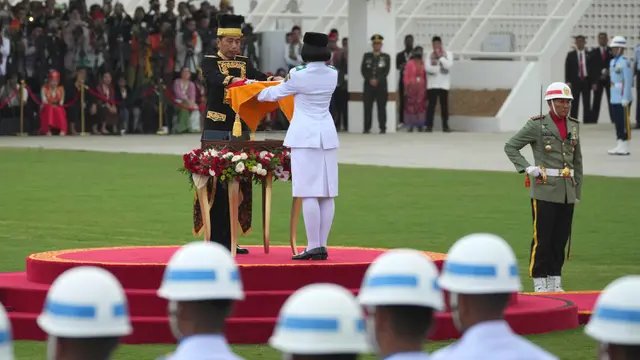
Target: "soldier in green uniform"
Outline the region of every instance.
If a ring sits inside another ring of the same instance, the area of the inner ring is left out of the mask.
[[[373,51],[364,54],[361,65],[361,72],[364,79],[363,101],[364,105],[364,133],[370,133],[372,124],[372,117],[373,103],[376,102],[377,106],[377,111],[380,133],[382,134],[386,133],[386,121],[387,117],[386,108],[388,93],[387,77],[391,67],[391,57],[386,53],[381,52],[383,38],[380,34],[376,34],[371,37]]]
[[[233,127],[242,126],[242,133],[244,138],[248,138],[248,128],[233,110],[226,100],[227,85],[245,79],[251,79],[260,81],[277,80],[283,79],[268,76],[254,68],[248,58],[240,55],[242,36],[241,26],[244,22],[244,16],[220,14],[216,17],[218,22],[217,37],[217,45],[219,50],[216,55],[206,55],[202,63],[202,70],[207,92],[207,109],[202,140],[231,140]],[[217,242],[230,249],[231,243],[228,196],[226,189],[226,183],[218,181],[213,191],[213,183],[207,184],[211,192],[215,191],[213,204],[210,211],[211,229],[211,241]],[[241,229],[243,234],[249,232],[251,219],[251,184],[241,184],[243,199],[240,205],[239,214]],[[199,213],[199,203],[194,204],[194,222],[198,223]],[[237,248],[237,254],[248,254],[248,249]],[[195,234],[200,230],[194,228]]]
[[[526,186],[531,186],[531,201],[533,221],[533,236],[531,251],[529,272],[534,282],[535,292],[562,292],[561,275],[565,254],[565,247],[570,240],[574,206],[580,200],[583,177],[583,166],[578,121],[568,116],[572,97],[571,90],[566,84],[557,82],[550,85],[544,95],[550,109],[549,113],[531,118],[517,134],[507,141],[503,150],[520,173],[526,173]],[[531,165],[519,151],[527,145],[532,147],[535,164]]]

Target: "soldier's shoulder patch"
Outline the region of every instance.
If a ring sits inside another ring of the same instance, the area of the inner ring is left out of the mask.
[[[305,65],[300,65],[302,66],[298,66],[294,68],[296,70],[294,71],[299,71],[303,70],[307,68]]]
[[[579,120],[570,116],[568,116],[567,119],[574,122],[579,123]]]
[[[533,117],[530,118],[530,120],[539,120],[544,119],[546,115],[544,115],[540,114],[542,115],[537,115]]]
[[[326,65],[327,67],[333,70],[336,70],[337,72],[337,70],[334,66],[330,65]]]

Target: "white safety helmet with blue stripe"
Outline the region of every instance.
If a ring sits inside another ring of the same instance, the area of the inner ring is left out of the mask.
[[[339,285],[319,283],[308,285],[298,290],[288,298],[280,311],[276,326],[273,334],[269,341],[270,346],[285,354],[294,355],[364,354],[370,350],[367,342],[366,327],[363,310],[352,293]]]
[[[0,302],[0,359],[7,360],[13,360],[14,358],[13,348],[12,341],[12,337],[11,324],[4,307]]]
[[[133,333],[129,318],[126,296],[121,285],[114,275],[104,269],[96,267],[83,266],[73,268],[64,272],[53,283],[47,295],[43,311],[38,317],[37,322],[41,329],[52,337],[79,338],[116,337],[126,336]]]
[[[161,286],[157,292],[159,297],[172,301],[226,300],[244,300],[243,288],[238,267],[229,250],[217,243],[200,241],[188,244],[180,248],[174,253],[166,267]]]
[[[611,41],[609,46],[612,48],[625,48],[627,47],[627,43],[626,39],[622,36],[614,36]]]
[[[482,233],[477,233],[462,237],[452,246],[447,255],[441,275],[438,281],[439,286],[443,289],[453,293],[462,294],[487,294],[510,293],[522,290],[522,285],[514,252],[506,241],[497,235]]]
[[[390,305],[398,305],[419,306],[431,308],[441,312],[444,307],[443,295],[437,283],[438,269],[428,256],[420,251],[409,249],[394,249],[386,252],[377,257],[373,263],[367,268],[359,293],[358,300],[363,306],[370,307]]]
[[[604,344],[612,344],[619,345],[636,346],[640,345],[640,276],[636,275],[622,277],[614,281],[606,287],[597,299],[591,318],[585,329],[586,334]]]

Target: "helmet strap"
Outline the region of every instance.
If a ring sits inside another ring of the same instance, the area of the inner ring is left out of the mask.
[[[449,304],[451,311],[452,318],[455,328],[462,333],[463,331],[463,326],[458,309],[458,294],[456,293],[450,292],[449,295]]]
[[[609,351],[609,345],[606,343],[600,343],[599,346],[598,355],[598,359],[601,360],[608,360],[610,359],[608,349]]]
[[[375,322],[375,307],[371,306],[367,308],[366,331],[369,344],[376,355],[380,355],[381,350],[380,349],[379,344],[377,340]]]
[[[57,337],[52,335],[49,335],[47,341],[46,355],[48,360],[56,360],[57,356]]]
[[[179,321],[177,315],[178,302],[173,300],[168,302],[168,314],[170,327],[172,334],[176,340],[180,341],[184,337],[179,328]]]

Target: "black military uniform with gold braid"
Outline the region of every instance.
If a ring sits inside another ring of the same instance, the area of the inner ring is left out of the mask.
[[[372,115],[373,103],[376,101],[379,126],[381,134],[386,132],[386,121],[387,119],[386,108],[388,97],[388,88],[387,79],[391,66],[391,59],[388,54],[381,52],[368,52],[363,55],[361,66],[361,72],[364,79],[363,101],[364,105],[364,132],[369,134],[372,124]],[[372,44],[381,44],[384,38],[380,35],[376,34],[371,37]],[[377,80],[376,86],[371,85],[371,80]]]
[[[203,140],[228,140],[232,137],[246,137],[249,131],[242,131],[241,127],[248,129],[226,101],[227,86],[231,83],[233,78],[251,79],[261,81],[268,81],[272,78],[254,68],[246,57],[240,56],[229,58],[219,52],[215,55],[205,55],[202,65],[202,70],[207,90],[207,112],[202,136]],[[211,241],[217,242],[230,249],[231,240],[227,184],[218,179],[214,185],[212,180],[207,186],[213,198],[213,203],[209,213],[211,224]],[[235,15],[219,14],[217,18],[218,22],[217,38],[232,37],[242,37],[241,27],[245,17]],[[251,184],[241,183],[242,200],[239,207],[239,220],[242,234],[248,234],[251,228],[252,190]],[[202,230],[202,226],[198,200],[194,205],[194,233],[199,234]],[[246,254],[249,250],[238,248],[236,254]]]
[[[271,80],[272,76],[268,76],[254,68],[247,57],[241,56],[237,56],[233,58],[227,58],[220,51],[215,55],[206,55],[202,65],[202,69],[207,89],[207,110],[204,130],[211,130],[232,131],[235,122],[241,120],[226,101],[226,88],[231,82],[233,78],[251,79],[261,81],[266,81]],[[235,15],[227,15],[225,14],[218,17],[218,37],[231,36],[242,36],[241,26],[244,21],[244,17]],[[247,129],[246,125],[242,123],[243,129]]]

